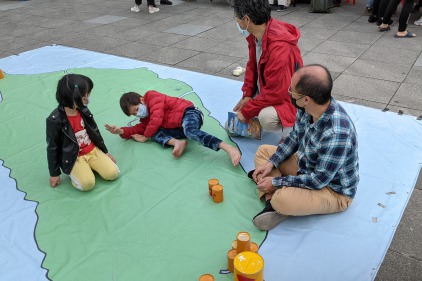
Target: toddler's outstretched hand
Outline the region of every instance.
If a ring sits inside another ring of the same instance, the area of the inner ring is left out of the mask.
[[[143,135],[138,134],[134,134],[133,136],[132,134],[132,139],[134,139],[136,141],[143,143],[147,141],[148,141],[149,138],[148,138]]]
[[[53,176],[55,177],[50,177],[50,186],[54,188],[55,187],[59,185],[60,183],[60,176]]]
[[[114,125],[110,125],[106,124],[105,125],[106,130],[113,134],[123,134],[123,129],[120,128]]]

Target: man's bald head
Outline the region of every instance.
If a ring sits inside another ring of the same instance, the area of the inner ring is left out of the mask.
[[[316,64],[312,64],[301,68],[296,72],[292,78],[292,80],[296,81],[295,89],[299,94],[311,97],[317,104],[322,105],[327,103],[331,98],[331,92],[333,85],[333,83],[331,75],[327,68],[321,65]]]

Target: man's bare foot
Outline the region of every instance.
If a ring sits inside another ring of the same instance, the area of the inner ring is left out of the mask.
[[[239,164],[241,157],[240,151],[236,148],[226,143],[222,142],[220,144],[220,148],[224,150],[229,156],[233,165],[233,166],[237,166]]]
[[[177,159],[183,154],[184,150],[188,143],[187,140],[177,140],[175,139],[173,143],[174,143],[174,148],[172,152],[173,156]]]

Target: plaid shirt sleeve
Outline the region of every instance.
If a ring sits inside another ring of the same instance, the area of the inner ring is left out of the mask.
[[[335,133],[331,132],[326,134],[321,141],[318,151],[318,158],[315,167],[312,172],[305,174],[295,176],[275,177],[273,180],[273,185],[277,188],[284,186],[290,186],[301,187],[311,189],[321,189],[328,185],[338,171],[346,162],[349,151],[352,146],[352,140],[349,134],[343,133]]]

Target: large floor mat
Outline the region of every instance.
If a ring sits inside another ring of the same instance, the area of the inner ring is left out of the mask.
[[[190,141],[184,155],[178,160],[172,158],[171,151],[151,142],[144,144],[123,140],[100,129],[110,151],[117,159],[122,176],[114,182],[105,182],[98,178],[95,189],[87,193],[80,192],[72,187],[68,178],[62,175],[62,184],[55,189],[49,188],[45,145],[45,119],[56,105],[55,90],[58,79],[65,73],[81,73],[91,77],[95,84],[89,106],[100,126],[106,123],[125,125],[132,120],[121,112],[117,101],[123,92],[153,89],[191,100],[206,113],[204,129],[231,143],[223,128],[227,115],[239,98],[241,82],[62,46],[50,46],[0,60],[0,68],[6,72],[6,78],[0,80],[0,158],[5,166],[0,166],[0,263],[4,269],[0,271],[0,280],[197,280],[202,273],[211,273],[219,280],[232,280],[233,276],[218,273],[227,268],[226,255],[238,231],[249,231],[254,242],[261,244],[267,234],[254,228],[250,220],[262,207],[256,196],[256,188],[243,172],[253,168],[253,154],[260,143],[277,143],[277,136],[266,133],[263,141],[234,138],[242,152],[242,167],[233,168],[225,152],[214,152]],[[356,199],[348,211],[340,214],[291,218],[270,232],[259,250],[265,261],[265,280],[373,280],[387,250],[418,176],[422,157],[422,124],[414,118],[343,103],[355,122],[359,134],[361,178]],[[217,177],[224,186],[224,203],[214,204],[208,194],[207,180]]]

